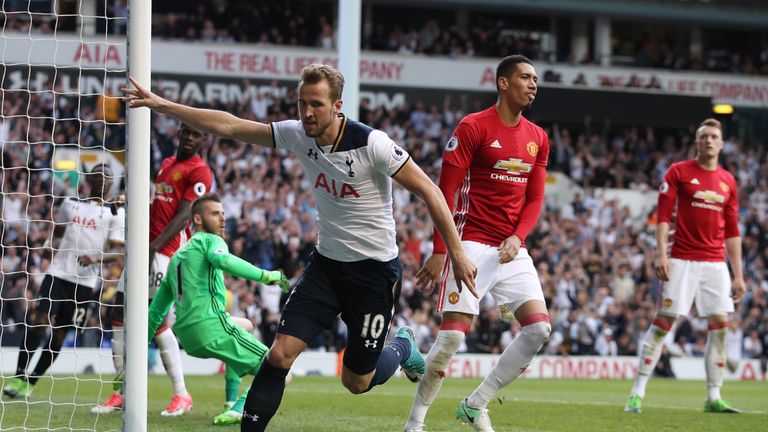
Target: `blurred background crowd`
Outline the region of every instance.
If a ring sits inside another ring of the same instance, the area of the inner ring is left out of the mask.
[[[582,188],[567,205],[557,205],[549,199],[539,222],[527,240],[529,251],[537,266],[555,331],[544,349],[549,354],[576,355],[635,355],[640,338],[652,319],[660,287],[651,267],[655,250],[655,211],[635,217],[615,199],[604,198],[603,188],[624,188],[648,191],[656,189],[669,163],[694,156],[693,130],[663,130],[644,127],[612,127],[610,123],[596,124],[587,117],[581,125],[543,124],[552,140],[548,170],[562,172]],[[295,282],[316,239],[316,208],[307,179],[293,155],[232,141],[211,137],[201,152],[211,169],[227,215],[227,232],[232,252],[265,269],[282,268]],[[20,336],[25,308],[30,306],[49,262],[42,259],[42,245],[51,232],[52,206],[67,193],[67,181],[54,181],[51,159],[55,143],[100,142],[109,129],[95,117],[89,128],[28,124],[37,120],[21,116],[4,122],[3,141],[21,142],[29,131],[28,145],[3,146],[2,257],[2,315],[5,343]],[[743,235],[745,275],[749,290],[733,317],[729,335],[730,357],[766,358],[768,341],[768,162],[764,143],[750,147],[728,133],[721,161],[740,183],[740,227]],[[394,187],[394,209],[404,270],[402,293],[393,327],[406,323],[416,328],[422,349],[429,349],[439,324],[433,298],[414,289],[415,273],[431,251],[432,226],[424,205],[403,188]],[[406,148],[418,164],[434,179],[438,180],[442,148],[457,122],[472,108],[450,103],[435,107],[416,102],[393,110],[362,108],[361,119],[382,130]],[[285,296],[275,287],[234,279],[226,283],[231,292],[231,314],[252,319],[258,336],[270,344]],[[462,349],[467,352],[498,353],[516,335],[517,325],[501,320],[498,309],[485,301],[473,332]],[[212,106],[246,118],[271,122],[295,117],[295,94],[291,91],[283,98],[262,97],[235,104]],[[105,270],[105,284],[80,344],[94,346],[109,344],[109,321],[104,314],[114,298],[114,287],[122,261]],[[702,356],[707,328],[705,319],[693,317],[682,320],[666,346],[672,355]],[[177,122],[153,113],[152,168],[156,172],[163,158],[175,154]],[[30,107],[31,117],[53,112],[53,99],[35,95],[29,100],[14,100],[18,93],[4,99],[6,114],[18,106]],[[345,329],[341,324],[314,342],[315,349],[335,350],[344,345]],[[57,98],[57,114],[66,117],[66,103]]]
[[[551,49],[553,39],[568,37],[569,25],[555,31],[546,15],[483,9],[479,7],[465,9],[459,13],[451,8],[410,6],[406,13],[401,5],[373,3],[362,32],[361,49],[457,58],[502,57],[511,52],[523,54],[534,60],[576,64],[603,64],[601,56],[592,50],[577,56],[564,44],[557,50]],[[336,27],[337,1],[292,0],[259,2],[255,4],[224,0],[183,1],[170,0],[154,6],[153,37],[194,42],[247,43],[312,47],[335,49],[337,38]],[[692,36],[683,28],[672,26],[647,28],[644,23],[627,22],[613,27],[610,64],[614,65],[684,71],[709,71],[739,74],[768,75],[768,47],[765,40],[745,31],[708,29],[701,34],[700,49],[690,50]],[[4,29],[35,33],[75,30],[75,17],[55,17],[46,1],[7,0],[3,17]],[[127,29],[127,0],[111,0],[96,5],[99,17],[97,26],[115,35],[124,35]],[[710,5],[728,10],[727,1]]]
[[[653,316],[661,285],[654,272],[656,210],[634,216],[627,206],[603,193],[606,187],[654,193],[670,163],[694,157],[694,125],[686,129],[612,124],[610,120],[586,117],[579,123],[540,122],[550,136],[549,172],[560,172],[580,187],[567,204],[548,198],[539,223],[526,241],[538,270],[553,325],[553,334],[542,351],[555,355],[636,355],[638,343]],[[75,176],[59,176],[53,165],[53,154],[64,149],[92,148],[117,154],[124,149],[124,108],[114,99],[67,94],[55,89],[38,92],[2,91],[2,117],[0,121],[1,179],[1,294],[2,345],[15,345],[23,333],[24,312],[31,307],[49,263],[41,256],[59,201],[82,187]],[[310,185],[294,155],[211,137],[201,152],[213,172],[218,193],[222,196],[231,251],[263,269],[281,268],[296,282],[316,239],[316,207]],[[368,13],[376,15],[362,31],[362,49],[458,58],[502,56],[518,52],[535,60],[543,81],[557,81],[557,77],[547,78],[545,63],[603,64],[589,55],[577,59],[566,49],[548,50],[553,35],[547,19],[468,9],[463,15],[446,10],[404,14],[397,6],[375,3]],[[218,0],[195,2],[169,1],[157,6],[153,19],[153,36],[195,42],[232,42],[334,48],[336,42],[335,1],[288,1],[251,4]],[[746,140],[736,128],[726,128],[721,163],[738,179],[740,190],[740,222],[747,293],[733,314],[728,333],[728,359],[768,357],[768,137]],[[768,75],[768,41],[728,29],[703,33],[700,52],[692,52],[671,25],[648,33],[629,26],[614,26],[612,64],[643,68],[724,72]],[[411,99],[397,108],[370,107],[363,99],[359,119],[385,132],[410,152],[413,160],[437,181],[443,147],[461,117],[486,106],[448,96],[440,106]],[[404,271],[402,291],[393,328],[406,323],[416,328],[420,345],[425,352],[432,344],[439,322],[433,298],[414,289],[415,273],[431,252],[432,227],[425,206],[403,188],[394,187],[394,210]],[[257,336],[270,345],[285,297],[278,288],[229,278],[231,314],[253,320]],[[518,331],[517,324],[503,321],[497,308],[486,301],[462,352],[500,353]],[[238,103],[211,105],[248,119],[268,122],[297,118],[295,91],[262,93]],[[119,260],[104,270],[104,289],[94,294],[93,311],[83,335],[75,343],[84,346],[109,346],[111,334],[107,311],[114,301],[115,284],[124,261]],[[37,33],[67,30],[67,16],[56,21],[36,2],[6,0],[2,17],[3,29]],[[693,316],[681,320],[665,344],[668,355],[703,356],[707,321]],[[175,153],[177,122],[153,112],[151,141],[153,174],[162,161]],[[126,0],[115,0],[97,5],[111,18],[97,23],[114,34],[125,34]],[[345,344],[346,330],[340,322],[311,345],[313,349],[336,351]]]

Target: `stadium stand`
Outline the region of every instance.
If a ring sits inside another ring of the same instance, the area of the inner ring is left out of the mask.
[[[637,342],[652,316],[660,282],[653,276],[651,258],[654,245],[654,213],[632,217],[628,208],[601,194],[602,188],[655,189],[668,164],[691,156],[691,130],[664,131],[645,127],[613,127],[609,124],[596,125],[588,118],[581,124],[545,124],[553,143],[549,169],[561,172],[584,189],[565,206],[549,203],[528,242],[533,259],[538,264],[555,334],[545,349],[548,353],[575,355],[602,353],[634,355]],[[306,181],[292,157],[240,143],[214,138],[203,153],[213,170],[225,209],[232,252],[263,268],[283,268],[294,280],[301,274],[303,263],[314,242],[316,209]],[[742,334],[744,357],[766,356],[761,346],[768,345],[768,169],[765,144],[747,146],[736,135],[729,135],[724,152],[727,169],[736,174],[741,186],[741,227],[744,238],[745,275],[750,293],[737,308],[735,332]],[[50,145],[3,147],[3,250],[3,297],[19,298],[27,282],[24,270],[46,269],[39,250],[48,233],[39,229],[43,224],[24,219],[22,208],[39,221],[50,219],[51,193],[63,194],[41,188],[51,184]],[[400,219],[399,241],[406,272],[397,322],[415,326],[422,347],[429,347],[438,326],[433,304],[413,287],[414,273],[429,253],[431,228],[424,206],[399,187],[395,192],[395,216]],[[434,179],[438,170],[442,146],[464,111],[452,105],[437,107],[418,102],[395,109],[377,108],[366,112],[368,122],[395,137]],[[233,293],[232,315],[251,318],[267,343],[273,338],[279,311],[279,294],[264,286],[239,280],[228,281]],[[500,352],[518,329],[499,318],[498,309],[485,306],[475,326],[483,330],[467,341],[466,352]],[[262,121],[274,121],[295,116],[295,96],[291,91],[283,98],[266,97],[217,107]],[[679,325],[677,335],[667,348],[675,355],[700,355],[707,322],[693,317]],[[159,162],[174,151],[175,123],[153,113],[153,171],[157,171]],[[73,142],[78,132],[94,139],[100,128],[78,130],[65,124],[51,137],[37,137],[34,141]],[[4,301],[2,321],[9,325],[23,317],[23,301]],[[333,350],[343,345],[344,329],[340,328],[315,343],[315,348]],[[25,117],[6,122],[7,141],[26,129]],[[31,100],[32,109],[41,111],[52,108],[44,95]],[[7,97],[5,113],[27,104]],[[27,298],[33,298],[40,281],[30,280]],[[109,304],[112,291],[107,288],[102,300]],[[3,343],[10,343],[9,331],[4,333]],[[83,343],[102,340],[95,337],[82,339]]]
[[[548,129],[553,144],[549,170],[559,172],[582,189],[565,206],[549,201],[541,219],[528,241],[534,261],[538,264],[554,330],[545,352],[570,355],[599,354],[635,355],[637,342],[652,316],[660,284],[651,271],[655,218],[653,210],[639,216],[603,192],[605,187],[650,192],[658,187],[661,175],[671,163],[692,156],[691,129],[618,124],[586,117],[580,122],[538,122]],[[81,123],[70,119],[96,120],[96,100],[80,105],[79,117],[71,113],[77,106],[64,95],[40,92],[23,99],[18,92],[8,92],[3,99],[4,120],[0,132],[2,155],[2,299],[3,345],[14,345],[20,335],[13,325],[24,318],[25,298],[33,299],[41,281],[27,275],[45,272],[41,251],[51,217],[52,195],[63,196],[67,185],[52,181],[51,148],[78,142],[99,145],[106,134],[110,150],[125,149],[122,126],[90,121]],[[294,280],[301,274],[304,261],[314,242],[316,209],[306,181],[293,158],[232,141],[215,139],[203,150],[223,197],[232,252],[263,268],[282,268]],[[154,33],[161,38],[209,42],[249,42],[267,45],[316,46],[332,49],[336,35],[329,2],[287,1],[281,8],[265,2],[228,8],[220,1],[200,2],[194,7],[179,1],[166,3],[154,16]],[[396,17],[403,15],[401,6],[375,6],[380,21],[362,36],[365,49],[457,58],[498,56],[517,51],[536,59],[592,64],[589,58],[577,59],[548,51],[541,43],[545,27],[540,23],[523,25],[511,18],[470,9],[460,24],[452,13],[435,13],[436,18],[398,24]],[[746,357],[768,358],[768,142],[764,136],[746,138],[739,129],[728,130],[723,165],[738,178],[741,190],[741,225],[748,296],[737,307],[732,331],[742,342],[736,352]],[[678,70],[722,71],[739,74],[768,74],[768,41],[763,33],[753,44],[740,45],[732,32],[727,45],[704,45],[701,56],[671,48],[668,33],[629,37],[618,34],[616,55],[628,58],[627,65]],[[440,106],[417,100],[392,108],[362,106],[360,118],[397,139],[434,179],[438,171],[442,147],[463,114],[478,108],[465,100]],[[438,325],[433,304],[413,287],[413,275],[429,252],[431,227],[424,206],[400,188],[394,193],[404,271],[404,285],[396,324],[414,325],[423,349],[430,347]],[[280,294],[258,284],[229,280],[233,294],[232,315],[251,318],[265,343],[271,343],[279,314]],[[262,93],[240,103],[212,102],[215,107],[264,122],[296,117],[294,92],[282,94]],[[500,319],[496,308],[484,307],[475,325],[483,330],[467,342],[467,352],[500,352],[518,329]],[[694,317],[683,321],[667,349],[674,355],[700,356],[706,331],[706,321]],[[152,148],[154,172],[174,150],[175,122],[153,113]],[[35,14],[7,9],[3,17],[5,28],[34,33],[51,31],[51,17],[42,10]],[[317,349],[334,350],[343,345],[346,330],[339,328],[314,344]],[[110,16],[125,15],[125,0],[107,2]],[[55,129],[27,124],[37,118],[57,119]],[[92,316],[108,329],[105,309]],[[544,81],[559,82],[557,74],[546,77],[546,66],[539,68]],[[108,286],[101,299],[109,305],[113,289]],[[84,344],[100,341],[102,337],[82,338]],[[108,279],[117,280],[118,261]],[[9,141],[35,144],[6,146]],[[627,87],[640,86],[631,80]]]

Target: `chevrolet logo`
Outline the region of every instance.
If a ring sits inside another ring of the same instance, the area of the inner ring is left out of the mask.
[[[708,203],[724,203],[725,199],[725,196],[719,194],[713,191],[709,190],[702,191],[696,191],[692,198],[700,199]]]
[[[533,165],[523,162],[521,159],[511,158],[508,160],[501,160],[496,163],[494,167],[496,169],[505,170],[509,173],[517,175],[521,173],[527,173],[531,171]]]

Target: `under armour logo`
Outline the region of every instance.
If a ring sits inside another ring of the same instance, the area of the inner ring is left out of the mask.
[[[364,345],[365,343],[365,347],[369,349],[376,349],[378,344],[378,340],[372,340],[366,339]]]
[[[285,325],[285,321],[286,320],[282,319],[279,324],[280,326],[284,326]]]
[[[351,167],[354,162],[355,161],[348,156],[346,156],[346,159],[345,164],[349,167],[348,176],[352,178],[355,174]]]
[[[313,149],[311,148],[310,148],[307,154],[308,156],[313,158],[316,160],[318,160],[319,153]]]
[[[259,418],[260,417],[256,414],[251,415],[244,411],[243,414],[243,418],[245,419],[249,419],[253,422],[257,422]]]

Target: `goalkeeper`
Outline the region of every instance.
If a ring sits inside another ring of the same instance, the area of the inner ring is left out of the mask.
[[[152,340],[158,327],[173,303],[175,307],[176,320],[173,330],[189,355],[201,358],[217,358],[227,365],[227,390],[236,393],[242,376],[248,374],[255,375],[268,351],[268,347],[259,341],[249,332],[252,327],[251,322],[244,318],[232,317],[225,311],[226,295],[222,271],[240,277],[268,284],[277,283],[283,291],[289,290],[289,284],[282,272],[262,270],[229,253],[227,244],[223,238],[225,226],[225,216],[219,196],[215,194],[206,194],[197,199],[192,205],[191,210],[195,232],[190,241],[176,252],[170,262],[168,271],[150,305],[148,339]],[[235,405],[214,419],[214,424],[235,424],[240,422],[247,391]]]

